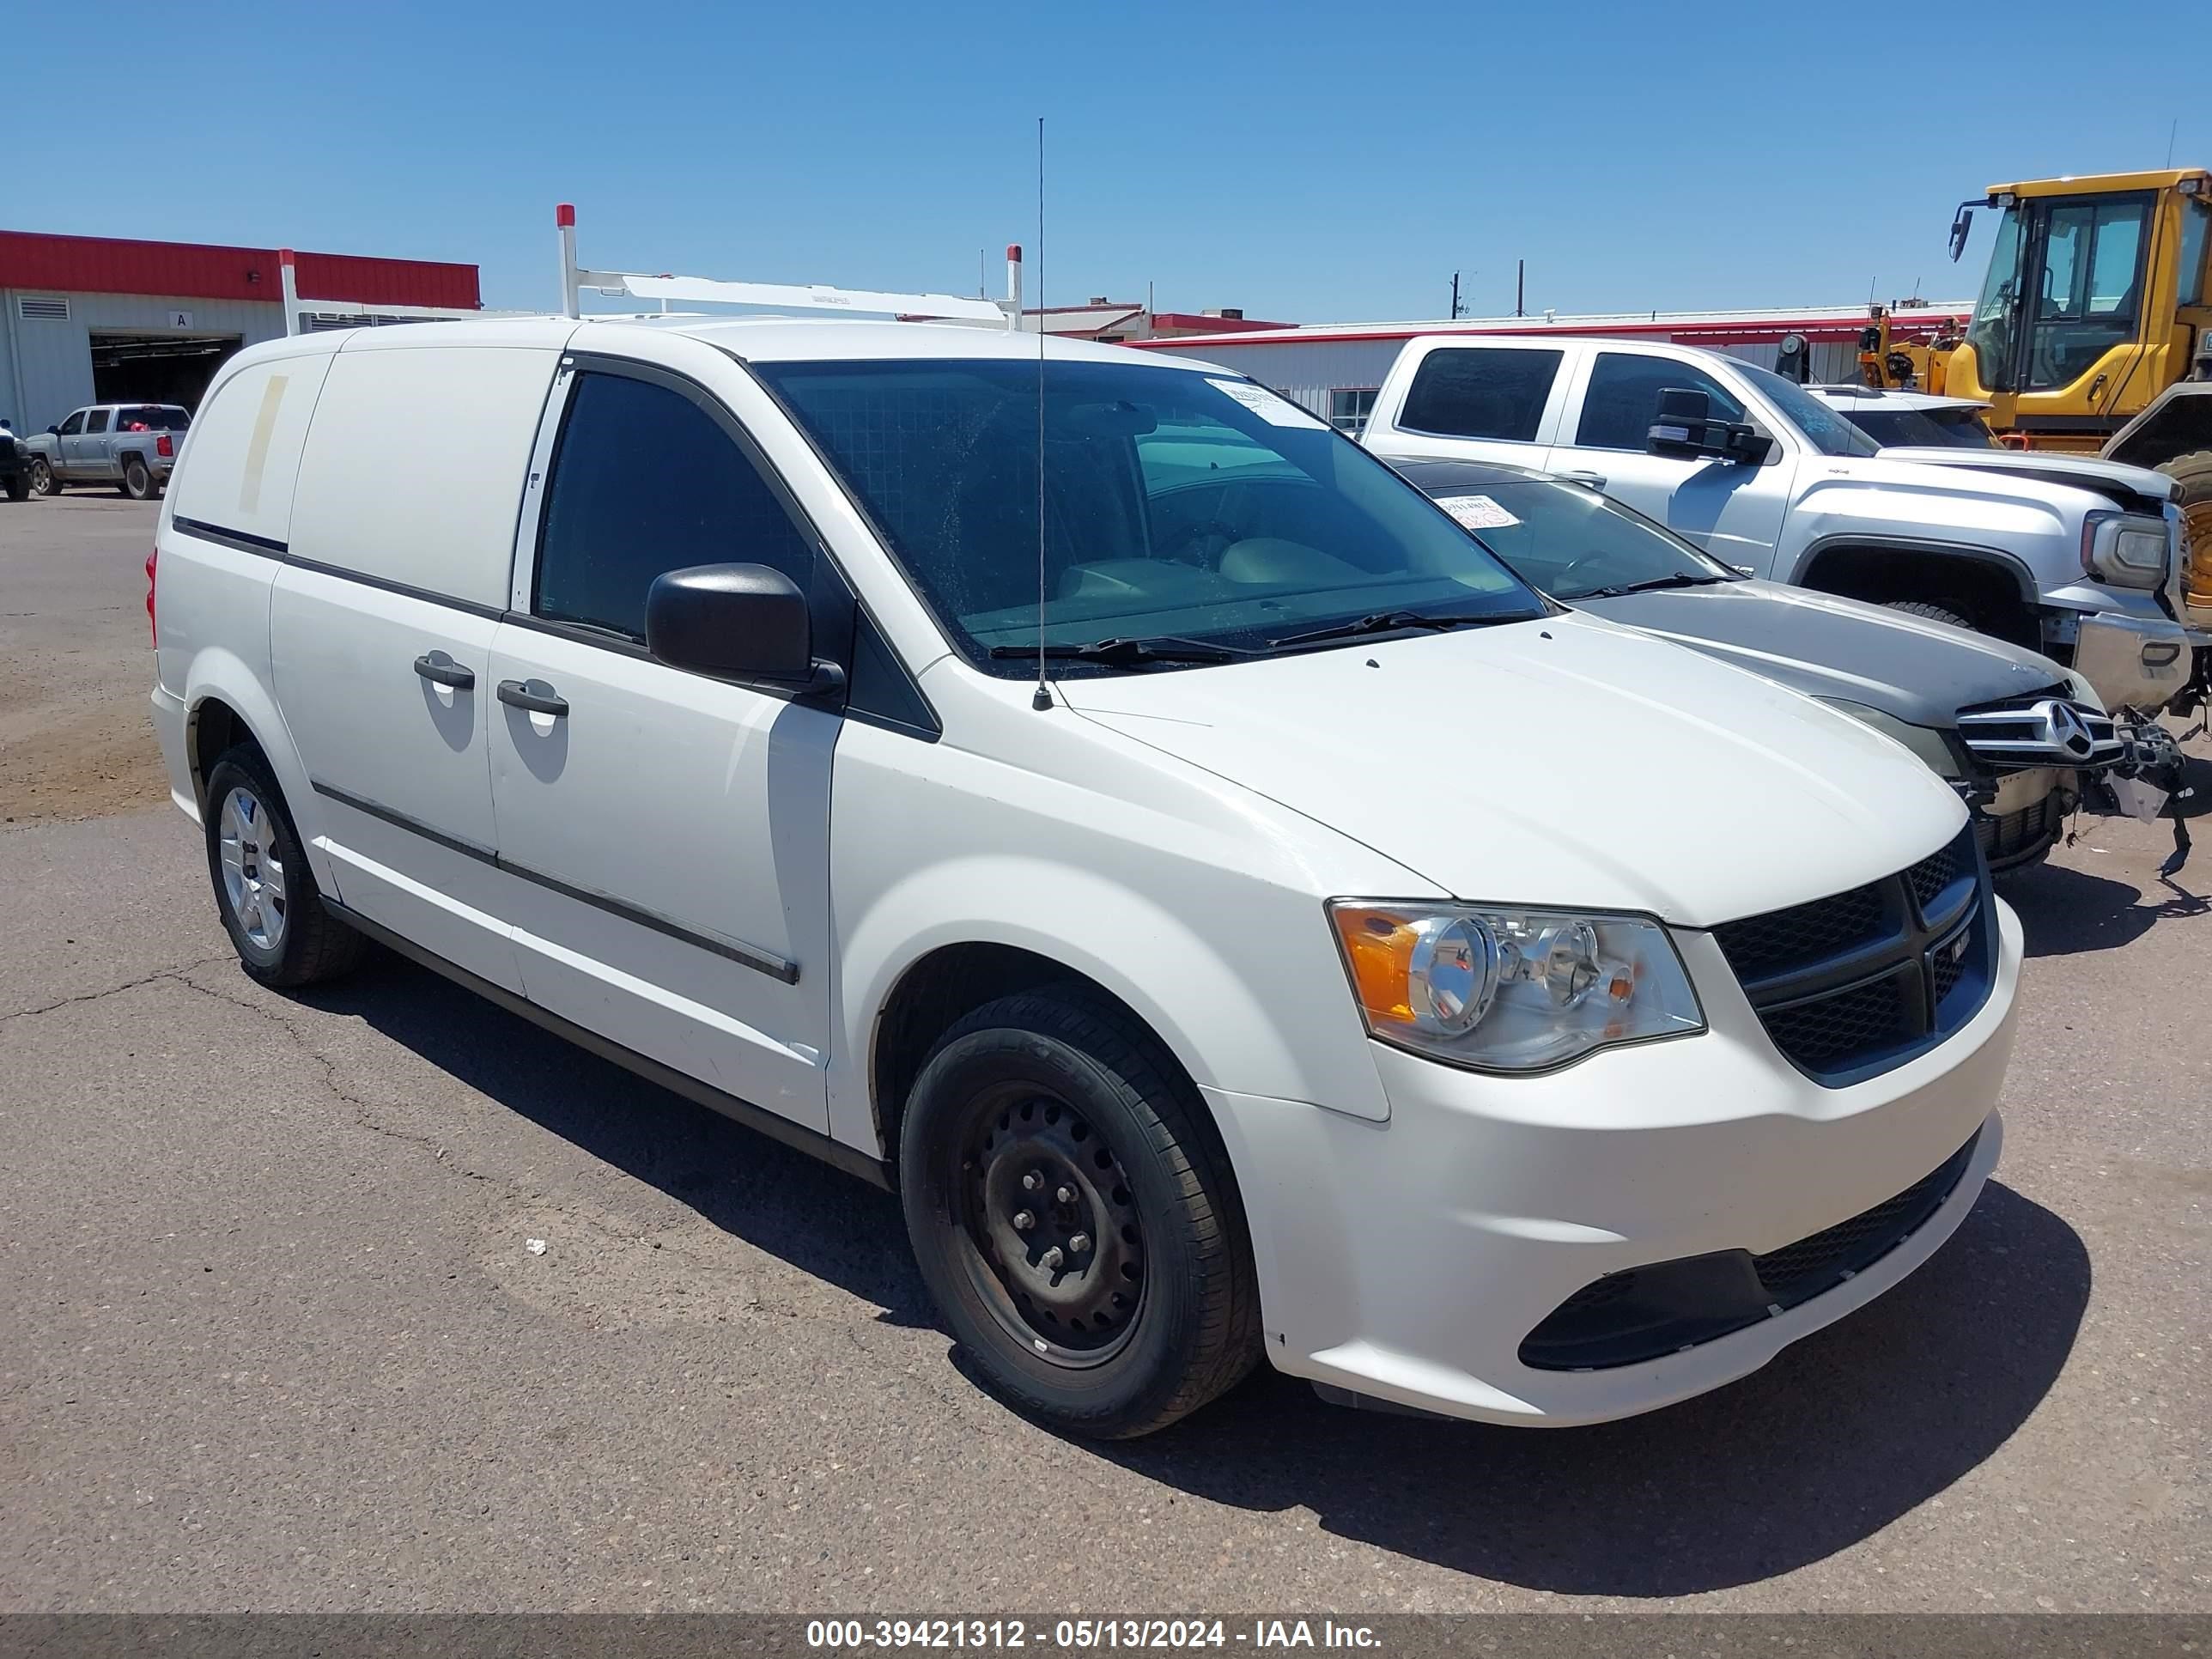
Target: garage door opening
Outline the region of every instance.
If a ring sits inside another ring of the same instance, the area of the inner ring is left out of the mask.
[[[90,336],[94,402],[143,402],[180,404],[194,411],[218,367],[242,345],[242,337],[128,334],[95,331]]]

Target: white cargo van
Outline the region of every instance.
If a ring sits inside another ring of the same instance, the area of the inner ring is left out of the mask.
[[[856,321],[530,319],[369,329],[256,345],[223,368],[187,441],[157,532],[155,718],[176,804],[203,827],[217,908],[249,975],[288,988],[338,973],[374,939],[667,1086],[896,1190],[946,1327],[1006,1398],[1070,1431],[1129,1436],[1172,1421],[1267,1362],[1340,1392],[1507,1424],[1575,1424],[1644,1411],[1735,1379],[1899,1282],[1957,1229],[1995,1162],[2021,935],[1989,885],[1960,800],[1915,757],[1851,719],[1711,659],[1547,602],[1381,461],[1262,388],[1205,364],[1054,341],[980,328]]]

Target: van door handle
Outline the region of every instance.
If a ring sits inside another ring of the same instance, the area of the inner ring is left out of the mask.
[[[446,652],[434,650],[415,659],[414,672],[424,680],[458,690],[470,690],[475,683],[472,670],[456,663]]]
[[[501,702],[531,712],[563,718],[570,712],[567,701],[553,692],[550,685],[543,692],[530,689],[532,684],[516,680],[505,680],[499,683],[496,695]]]
[[[1568,481],[1579,483],[1602,492],[1607,483],[1606,477],[1585,471],[1565,471],[1558,476]]]

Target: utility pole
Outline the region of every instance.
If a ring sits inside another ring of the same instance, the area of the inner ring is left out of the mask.
[[[1516,318],[1525,315],[1525,258],[1516,260],[1516,294],[1515,314]]]
[[[1462,313],[1460,298],[1460,273],[1455,270],[1453,275],[1451,283],[1449,318],[1455,321]]]

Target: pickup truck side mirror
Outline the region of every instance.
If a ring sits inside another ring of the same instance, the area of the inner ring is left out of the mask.
[[[845,682],[842,668],[812,655],[810,608],[805,594],[784,574],[758,563],[732,563],[679,568],[658,576],[647,592],[645,644],[653,658],[670,665],[720,678],[805,694],[834,690]]]
[[[1658,393],[1657,418],[1648,430],[1647,450],[1650,453],[1681,459],[1705,459],[1762,465],[1771,452],[1771,442],[1747,423],[1713,420],[1709,393],[1692,388],[1665,388]]]
[[[46,430],[47,434],[59,436],[60,433],[58,424],[49,425]]]

